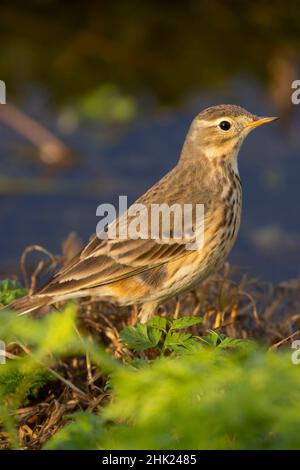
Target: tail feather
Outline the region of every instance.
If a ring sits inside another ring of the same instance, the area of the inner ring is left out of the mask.
[[[26,296],[21,298],[6,306],[5,309],[13,310],[18,312],[18,315],[23,315],[31,312],[36,310],[49,304],[50,300],[50,298],[45,296],[41,297],[35,296]]]

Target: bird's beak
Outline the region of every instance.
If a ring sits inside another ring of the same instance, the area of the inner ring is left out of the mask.
[[[257,119],[253,121],[246,125],[247,128],[254,128],[266,123],[279,119],[278,117],[258,117]]]

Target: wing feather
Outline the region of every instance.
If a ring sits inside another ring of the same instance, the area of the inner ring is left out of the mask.
[[[194,235],[191,235],[194,222],[192,217],[191,226],[187,226],[183,237],[166,240],[162,238],[156,240],[148,238],[130,239],[99,239],[95,235],[77,258],[72,261],[69,265],[57,273],[53,280],[37,293],[47,295],[89,288],[103,285],[136,275],[143,272],[149,271],[179,258],[187,254],[186,244],[195,240]],[[204,203],[204,198],[205,191],[200,191],[199,186],[190,181],[190,171],[188,182],[177,166],[136,202],[149,208],[152,203],[158,204],[167,203],[171,205],[176,203],[180,204],[187,203]],[[121,215],[114,223],[118,227],[123,224],[125,215]],[[174,221],[171,217],[171,233],[174,232]],[[192,173],[197,177],[195,168]],[[127,212],[126,216],[131,220]]]

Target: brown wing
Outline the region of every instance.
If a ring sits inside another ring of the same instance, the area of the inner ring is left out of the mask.
[[[190,226],[185,227],[185,234],[179,239],[172,235],[174,231],[174,220],[171,219],[171,239],[165,241],[164,237],[154,240],[149,237],[145,239],[100,239],[95,236],[77,258],[65,268],[56,274],[53,280],[41,290],[39,294],[51,295],[60,294],[103,285],[123,279],[150,270],[174,260],[187,254],[186,244],[195,240]],[[176,168],[169,173],[138,200],[137,203],[143,204],[148,208],[155,203],[159,204],[166,203],[170,205],[178,203],[182,204],[183,197],[187,203],[201,202],[201,192],[198,187],[193,190],[191,183],[187,184]],[[124,214],[115,222],[118,227],[124,222]],[[150,228],[148,223],[148,236]],[[133,217],[128,217],[129,222]]]

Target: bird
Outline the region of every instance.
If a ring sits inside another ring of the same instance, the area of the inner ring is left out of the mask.
[[[178,162],[173,168],[135,202],[147,208],[154,204],[163,204],[180,206],[201,204],[204,208],[203,243],[196,249],[187,249],[187,241],[191,242],[196,235],[197,226],[188,237],[185,232],[181,238],[174,235],[174,220],[171,221],[170,237],[111,238],[94,235],[78,255],[56,273],[50,281],[35,292],[15,301],[10,307],[22,314],[70,299],[81,298],[92,296],[120,306],[136,305],[139,309],[138,320],[144,324],[156,313],[159,306],[165,301],[185,291],[192,289],[221,267],[233,247],[240,227],[242,204],[242,189],[237,160],[241,145],[246,137],[254,128],[277,119],[276,117],[259,117],[236,105],[215,105],[205,109],[194,118],[186,136]],[[119,227],[124,219],[122,214],[113,223]],[[195,215],[191,216],[191,226],[195,221]]]

